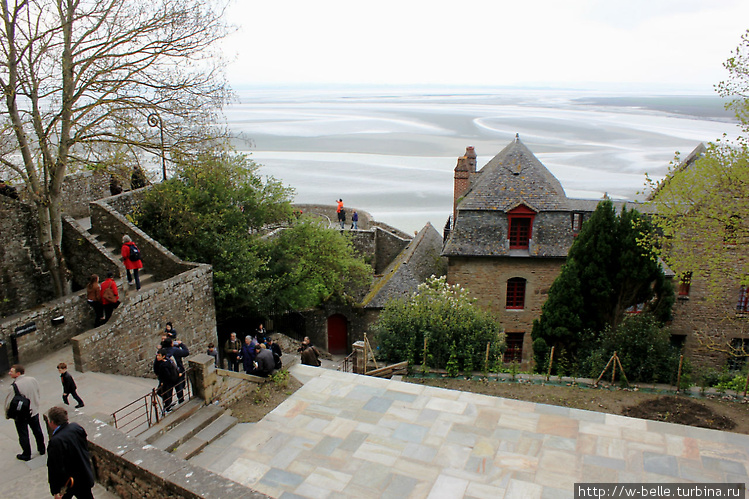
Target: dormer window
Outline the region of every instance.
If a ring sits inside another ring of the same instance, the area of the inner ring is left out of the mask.
[[[510,249],[528,249],[530,240],[532,236],[532,229],[535,212],[523,204],[508,212],[508,217],[509,231],[508,236]]]

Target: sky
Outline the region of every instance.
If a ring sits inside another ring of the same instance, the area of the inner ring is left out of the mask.
[[[376,85],[467,85],[474,86],[609,87],[615,90],[642,89],[712,94],[714,85],[728,75],[722,66],[749,27],[749,0],[379,0],[375,2],[344,0],[233,0],[226,17],[238,29],[224,41],[224,51],[228,60],[227,76],[232,86],[361,84]]]

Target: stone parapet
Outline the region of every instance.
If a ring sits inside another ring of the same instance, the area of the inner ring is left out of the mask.
[[[209,499],[213,498],[252,499],[270,499],[267,495],[260,493],[188,462],[124,434],[102,422],[81,415],[73,419],[86,430],[97,482],[123,499],[152,497],[164,498]]]

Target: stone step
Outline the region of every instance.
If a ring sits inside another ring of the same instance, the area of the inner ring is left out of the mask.
[[[212,422],[218,419],[223,414],[224,409],[218,406],[211,405],[203,407],[188,418],[182,421],[157,439],[149,443],[159,449],[168,452],[172,452],[182,444],[190,439],[206,427]]]
[[[152,443],[172,428],[176,426],[181,422],[193,415],[203,406],[203,400],[195,398],[176,408],[158,423],[154,425],[137,435],[137,438],[148,443]]]
[[[179,458],[187,460],[197,455],[208,445],[220,437],[237,424],[238,420],[227,411],[198,433],[175,449],[172,454]]]

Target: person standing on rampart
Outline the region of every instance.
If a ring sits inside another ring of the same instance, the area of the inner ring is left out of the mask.
[[[126,269],[128,284],[131,286],[134,278],[137,291],[141,288],[139,277],[139,269],[143,268],[140,251],[136,244],[131,239],[127,234],[122,237],[121,257]]]

